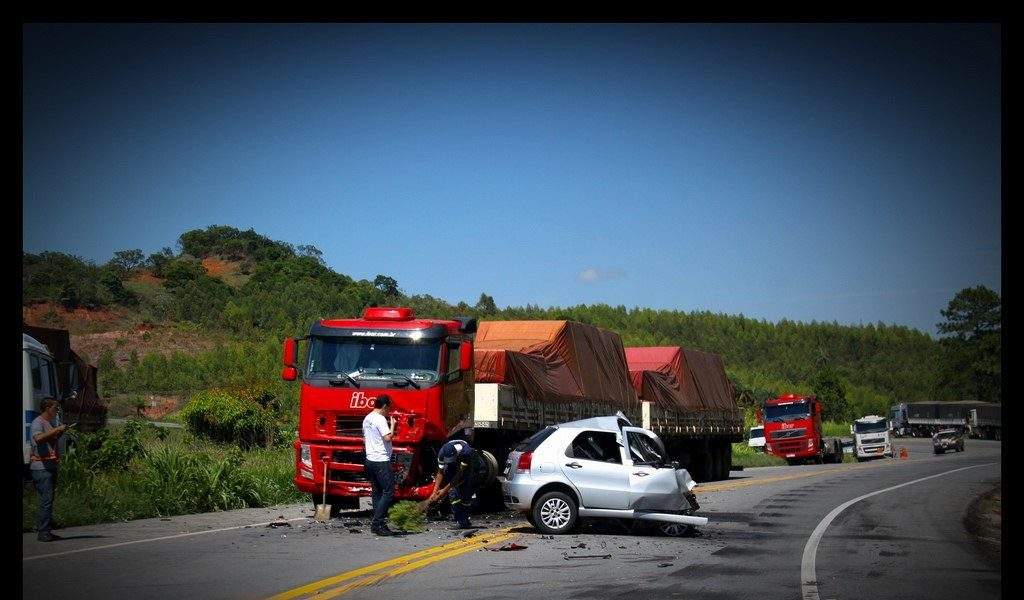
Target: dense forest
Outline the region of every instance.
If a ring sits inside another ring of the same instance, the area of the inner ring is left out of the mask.
[[[316,246],[290,244],[222,225],[184,232],[178,239],[178,253],[167,247],[147,257],[141,250],[121,250],[102,266],[57,251],[23,255],[23,300],[26,305],[47,302],[69,309],[121,309],[143,324],[182,324],[222,333],[227,341],[202,357],[139,356],[123,368],[100,364],[103,381],[113,392],[191,390],[246,381],[276,379],[277,342],[284,336],[304,334],[314,319],[330,316],[354,316],[370,305],[407,305],[420,315],[440,318],[462,315],[494,320],[529,319],[571,319],[618,331],[627,345],[684,345],[722,354],[739,399],[749,405],[782,391],[817,391],[830,397],[829,410],[837,420],[872,412],[884,414],[890,404],[897,401],[979,399],[997,401],[1001,398],[998,294],[982,287],[961,291],[939,316],[941,340],[909,327],[881,323],[855,326],[821,322],[767,321],[704,311],[691,312],[598,304],[545,308],[533,305],[500,309],[492,297],[482,292],[474,305],[405,292],[394,278],[381,273],[373,281],[357,280],[328,268]],[[211,273],[208,263],[227,268]]]

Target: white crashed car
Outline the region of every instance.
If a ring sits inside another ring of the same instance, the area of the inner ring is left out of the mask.
[[[664,444],[654,432],[634,426],[620,413],[616,416],[598,417],[547,427],[524,441],[509,454],[501,479],[505,504],[512,509],[524,513],[533,526],[545,534],[560,534],[572,531],[579,518],[618,518],[652,522],[666,535],[680,535],[693,526],[705,525],[709,519],[692,514],[699,508],[693,490],[696,485],[687,471],[674,462],[666,462]]]

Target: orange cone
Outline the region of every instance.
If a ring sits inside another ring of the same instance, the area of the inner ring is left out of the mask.
[[[907,459],[909,454],[906,448],[907,447],[900,447],[899,455],[900,459]]]

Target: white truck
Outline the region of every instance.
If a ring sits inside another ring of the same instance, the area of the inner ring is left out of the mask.
[[[854,437],[854,454],[858,462],[879,457],[893,457],[893,448],[891,443],[888,418],[876,415],[868,415],[855,420],[850,429]]]
[[[46,397],[61,398],[54,358],[52,354],[46,346],[27,334],[23,334],[23,383],[22,387],[23,405],[23,462],[27,473],[31,448],[30,437],[30,429],[32,421],[40,414],[40,401]]]

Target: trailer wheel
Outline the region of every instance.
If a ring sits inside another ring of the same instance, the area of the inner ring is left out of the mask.
[[[732,445],[727,440],[723,445],[723,466],[722,479],[727,481],[730,477],[730,473],[732,469]]]

